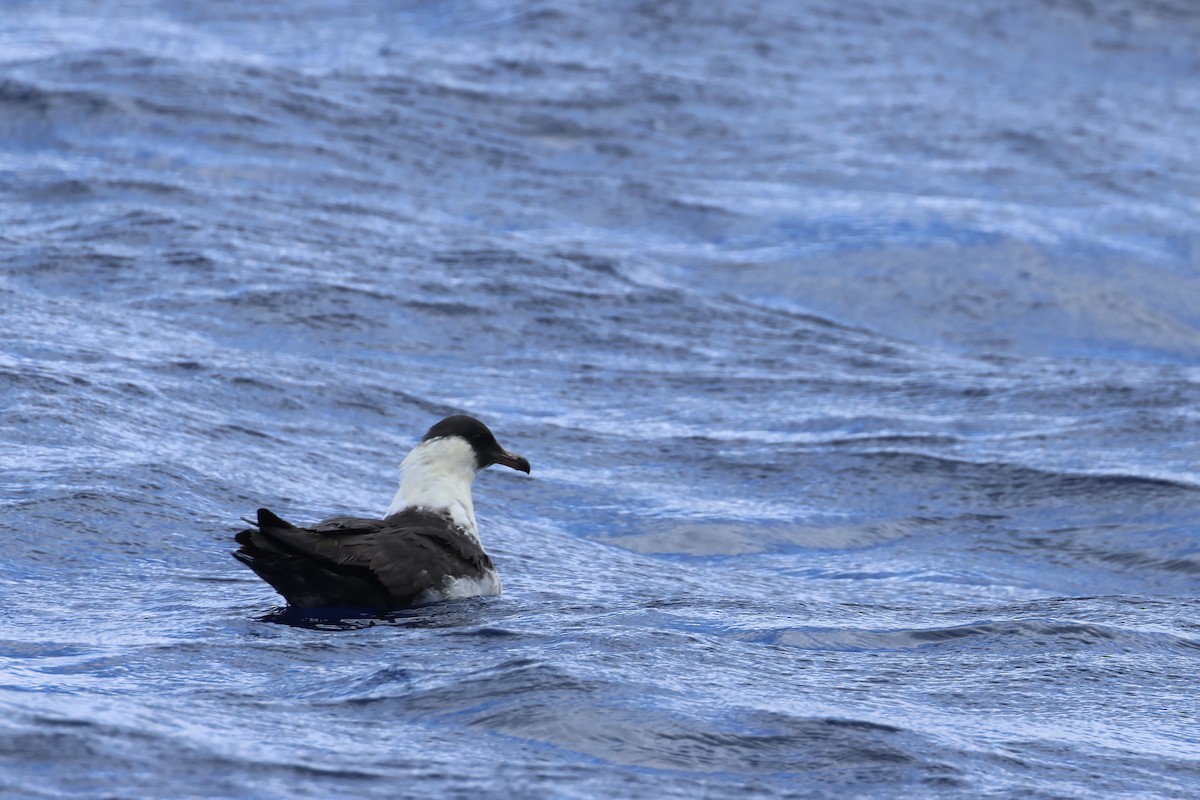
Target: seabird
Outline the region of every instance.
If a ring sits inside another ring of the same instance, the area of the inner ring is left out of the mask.
[[[493,463],[530,473],[529,461],[502,448],[485,424],[467,415],[450,416],[433,425],[400,465],[400,486],[383,519],[334,516],[307,528],[294,526],[264,508],[258,509],[256,527],[238,532],[235,540],[242,546],[232,555],[257,573],[295,608],[356,607],[389,610],[446,599],[501,594],[501,582],[489,557],[481,545],[470,490],[477,473]]]

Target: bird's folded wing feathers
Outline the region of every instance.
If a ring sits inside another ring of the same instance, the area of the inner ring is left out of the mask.
[[[353,517],[340,517],[324,520],[309,528],[298,528],[262,508],[258,516],[258,531],[249,531],[256,546],[265,547],[326,564],[335,569],[367,570],[394,595],[402,596],[434,587],[433,577],[417,564],[429,564],[429,558],[414,558],[414,552],[421,551],[445,561],[442,572],[460,572],[463,566],[478,572],[492,567],[491,560],[479,545],[465,536],[456,535],[443,516],[409,509],[384,520]]]

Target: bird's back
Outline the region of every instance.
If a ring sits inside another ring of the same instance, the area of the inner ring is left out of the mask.
[[[445,597],[445,587],[457,581],[483,580],[494,574],[492,562],[479,544],[443,515],[409,507],[384,519],[335,517],[306,528],[293,526],[266,509],[259,509],[256,527],[241,531],[236,538],[241,547],[233,554],[277,590],[295,608],[350,606],[387,610]]]

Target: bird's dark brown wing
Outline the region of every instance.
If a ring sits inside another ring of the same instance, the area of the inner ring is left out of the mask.
[[[482,548],[441,515],[409,509],[385,519],[342,517],[327,519],[307,529],[294,526],[265,509],[259,509],[257,529],[246,529],[236,536],[241,548],[233,554],[279,591],[291,605],[299,607],[360,606],[391,609],[417,603],[428,590],[441,588],[448,577],[479,577],[493,565]]]

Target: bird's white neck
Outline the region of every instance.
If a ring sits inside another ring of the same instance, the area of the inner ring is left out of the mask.
[[[418,444],[400,464],[400,486],[385,515],[389,516],[407,508],[417,508],[428,511],[446,514],[470,536],[479,542],[471,492],[472,485],[478,470],[474,449],[460,437],[448,437],[424,441]]]

